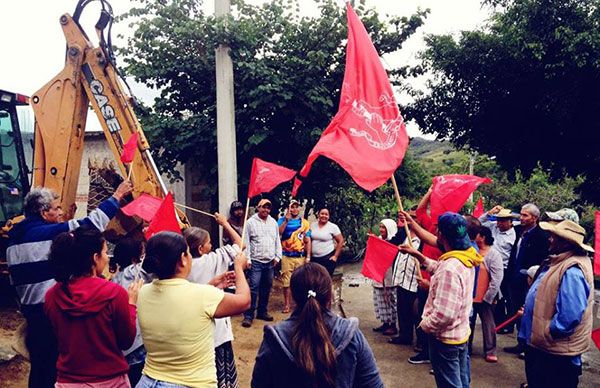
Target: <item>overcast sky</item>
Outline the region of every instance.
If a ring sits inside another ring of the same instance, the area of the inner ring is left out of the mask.
[[[63,68],[65,43],[58,17],[64,13],[73,13],[77,0],[0,0],[0,33],[1,39],[0,64],[0,89],[31,95],[51,79]],[[367,0],[367,6],[376,8],[381,15],[392,15],[409,16],[419,8],[430,8],[431,12],[425,23],[398,54],[385,59],[392,67],[396,61],[413,64],[417,62],[417,54],[423,47],[423,35],[430,33],[456,33],[460,31],[473,29],[481,25],[489,15],[488,10],[482,9],[478,0]],[[87,7],[82,19],[82,25],[91,31],[97,19],[99,7],[95,3]],[[134,2],[127,0],[109,0],[116,15],[126,12]],[[147,102],[151,102],[152,96],[143,86],[133,84],[132,88],[135,94]],[[113,28],[113,40],[119,32],[127,35],[127,29],[124,23]],[[311,13],[314,1],[310,0],[300,0],[301,7],[304,3],[307,7],[303,12]],[[207,12],[214,12],[214,0],[204,1]],[[408,131],[411,136],[418,134],[418,129],[411,126]],[[89,127],[99,127],[98,122],[88,122]],[[262,3],[262,0],[251,0],[252,3]],[[345,3],[339,0],[340,8]]]

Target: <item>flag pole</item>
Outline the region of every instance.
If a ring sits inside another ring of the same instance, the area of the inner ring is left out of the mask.
[[[128,182],[131,178],[132,173],[133,169],[133,163],[129,163],[129,165],[128,163],[129,169],[127,177]]]
[[[207,212],[191,207],[183,205],[178,203],[175,203],[173,204],[179,207],[194,211],[211,217],[216,218],[213,214]]]
[[[250,197],[247,197],[247,201],[244,216],[244,220],[241,237],[242,243],[242,247],[240,247],[240,249],[244,249],[243,244],[244,246],[244,240],[246,229],[247,220],[249,208]]]
[[[395,178],[394,174],[392,174],[391,178],[395,196],[398,205],[399,211],[404,211],[404,210],[398,188]],[[410,247],[413,248],[411,234],[407,222],[404,222],[404,228],[407,236],[408,242]],[[422,279],[420,268],[420,264],[417,258],[413,257],[414,260],[417,266],[417,278]]]

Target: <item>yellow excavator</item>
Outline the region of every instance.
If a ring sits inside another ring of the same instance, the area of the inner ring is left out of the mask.
[[[86,120],[90,105],[97,116],[122,176],[130,176],[134,184],[134,198],[143,193],[163,198],[167,190],[149,150],[149,145],[133,109],[134,101],[122,86],[127,84],[116,66],[110,35],[113,19],[112,8],[106,0],[100,0],[102,8],[95,28],[99,41],[99,47],[94,47],[78,21],[85,7],[94,0],[79,0],[73,16],[65,14],[60,17],[60,22],[66,41],[65,67],[61,72],[30,97],[35,118],[34,160],[32,186],[42,186],[54,189],[60,196],[66,219],[73,218],[75,209],[75,198],[83,151]],[[126,142],[135,132],[139,135],[138,150],[131,165],[122,164],[119,157]]]
[[[75,201],[84,147],[84,135],[87,116],[90,106],[97,116],[122,177],[129,176],[134,186],[133,197],[138,197],[143,192],[162,199],[168,192],[150,152],[149,145],[133,109],[135,102],[126,81],[117,68],[113,51],[110,32],[114,18],[111,6],[107,0],[79,0],[73,15],[64,14],[59,19],[66,41],[65,68],[29,98],[18,94],[0,91],[0,123],[2,127],[0,134],[0,195],[3,226],[0,241],[5,242],[7,232],[13,224],[21,219],[23,199],[30,187],[28,176],[31,172],[31,187],[42,186],[53,189],[59,194],[65,220],[73,218],[76,209]],[[34,112],[35,122],[33,141],[33,166],[30,172],[23,150],[23,143],[15,109],[19,105],[30,104]],[[85,7],[93,1],[101,3],[100,16],[94,28],[100,42],[96,48],[78,21]],[[131,164],[122,164],[120,157],[124,145],[134,133],[138,134],[138,149]],[[115,235],[129,232],[140,224],[121,214],[109,226]],[[184,213],[177,213],[183,225],[187,224]],[[4,253],[0,260],[0,272],[7,271],[2,266]]]

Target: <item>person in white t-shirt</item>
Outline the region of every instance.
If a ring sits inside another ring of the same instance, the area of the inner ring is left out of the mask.
[[[328,208],[321,208],[318,213],[318,221],[311,224],[311,231],[312,261],[321,265],[326,268],[330,276],[332,276],[338,259],[344,244],[344,239],[339,227],[335,224],[329,221],[330,214]]]

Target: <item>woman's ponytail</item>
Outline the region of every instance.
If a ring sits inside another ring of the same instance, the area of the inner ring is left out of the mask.
[[[291,289],[293,297],[297,305],[298,318],[292,334],[292,350],[299,367],[307,376],[310,382],[310,386],[314,388],[326,388],[335,387],[336,365],[335,349],[325,321],[325,315],[331,302],[332,290],[332,282],[327,272],[322,266],[312,263],[308,263],[294,271],[291,281]]]

